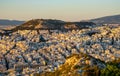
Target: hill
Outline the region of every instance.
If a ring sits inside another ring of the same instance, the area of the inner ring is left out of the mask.
[[[73,29],[78,29],[91,27],[96,24],[92,23],[94,22],[67,22],[59,20],[45,19],[33,19],[35,20],[31,20],[26,22],[21,25],[16,27],[13,29],[12,30],[12,31],[23,30],[43,30],[41,29],[46,30],[54,30],[58,29],[59,30],[63,30],[68,29],[66,30],[70,29],[68,30]]]
[[[111,16],[108,16],[99,18],[93,19],[90,20],[90,21],[95,23],[98,24],[120,24],[120,15],[115,15]]]
[[[1,19],[0,20],[0,25],[8,25],[6,26],[11,25],[20,25],[24,23],[24,21],[14,20]]]

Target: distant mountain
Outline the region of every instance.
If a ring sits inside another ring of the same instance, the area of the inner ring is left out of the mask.
[[[41,30],[39,29],[43,30],[41,29],[46,30],[54,30],[58,29],[59,30],[63,30],[68,29],[66,30],[71,29],[75,29],[88,28],[90,26],[91,28],[92,25],[96,25],[92,22],[67,22],[59,20],[45,19],[36,19],[28,21],[21,25],[16,27],[13,29],[12,28],[13,31],[22,30]]]
[[[90,20],[90,21],[95,23],[98,24],[120,24],[120,15],[115,15],[111,16],[108,16],[99,18],[93,19]]]
[[[20,25],[24,23],[24,21],[13,20],[1,19],[0,20],[0,25]]]

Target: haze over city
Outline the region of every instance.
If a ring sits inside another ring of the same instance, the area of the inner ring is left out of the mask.
[[[91,19],[106,16],[120,14],[120,0],[0,0],[0,19],[5,19],[22,20],[27,20],[25,21],[32,19],[41,19],[39,18],[48,19],[56,19],[68,21],[75,21]]]

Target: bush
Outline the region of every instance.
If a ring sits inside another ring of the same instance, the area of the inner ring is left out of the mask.
[[[107,64],[107,67],[101,70],[101,75],[99,76],[120,76],[120,69],[115,65],[113,65]]]

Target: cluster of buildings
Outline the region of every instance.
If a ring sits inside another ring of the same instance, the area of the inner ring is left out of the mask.
[[[66,58],[74,54],[84,53],[93,57],[97,59],[99,59],[106,62],[115,60],[116,59],[120,58],[120,28],[119,26],[115,27],[105,26],[99,26],[101,27],[89,28],[91,29],[74,30],[65,32],[63,31],[55,30],[51,30],[52,33],[48,33],[50,32],[46,30],[38,30],[40,31],[34,30],[20,30],[15,32],[10,35],[5,36],[5,35],[2,36],[0,42],[0,72],[3,73],[8,73],[8,74],[13,76],[16,75],[29,75],[35,73],[40,73],[48,71],[53,71],[57,69],[61,65],[65,63]]]

